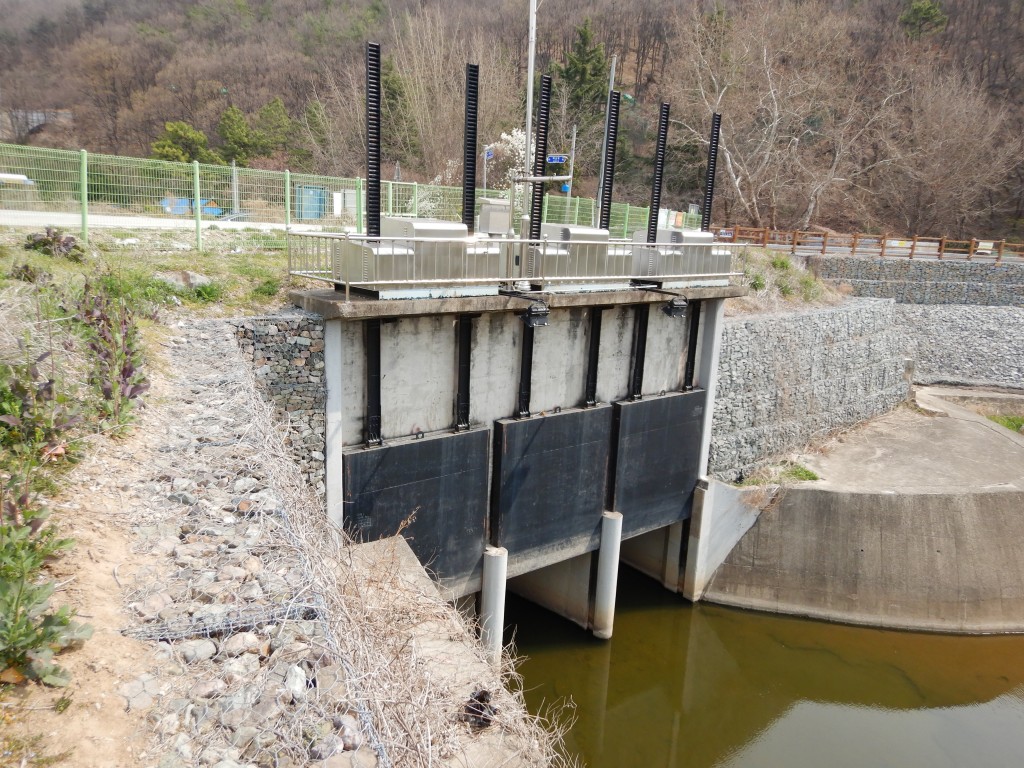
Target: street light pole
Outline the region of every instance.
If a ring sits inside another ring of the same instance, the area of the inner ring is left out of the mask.
[[[532,168],[531,156],[532,148],[532,109],[535,60],[537,0],[530,0],[528,55],[528,66],[525,127],[526,135],[526,146],[524,170],[524,175],[530,175]]]

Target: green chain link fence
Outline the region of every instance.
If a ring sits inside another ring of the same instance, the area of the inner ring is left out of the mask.
[[[0,226],[53,226],[79,232],[87,243],[90,227],[116,227],[128,230],[149,228],[192,231],[196,247],[202,249],[203,232],[213,227],[233,232],[239,244],[271,249],[284,247],[283,229],[364,232],[366,180],[190,163],[179,163],[31,147],[0,143]],[[381,187],[381,208],[384,215],[461,220],[462,188],[383,180]],[[546,194],[543,220],[555,223],[590,225],[597,219],[594,199]],[[646,229],[648,209],[613,202],[610,228],[612,237],[630,238],[634,231]],[[507,197],[507,190],[480,190],[477,198]]]

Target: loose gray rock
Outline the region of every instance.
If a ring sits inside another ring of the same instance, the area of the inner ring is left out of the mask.
[[[306,674],[300,666],[294,665],[287,670],[285,677],[285,688],[292,696],[294,701],[301,701],[305,699],[307,691],[307,679]]]
[[[177,644],[176,649],[186,663],[194,663],[207,660],[213,658],[217,652],[217,647],[213,640],[206,639],[185,641]]]
[[[227,686],[223,680],[218,679],[201,681],[193,686],[190,692],[190,696],[195,699],[208,699],[216,697],[220,695],[225,691]]]
[[[221,647],[221,655],[228,657],[236,657],[246,653],[259,653],[264,643],[259,636],[251,632],[243,632],[231,636],[224,641]]]
[[[310,757],[314,760],[324,760],[334,755],[344,751],[344,744],[341,738],[334,734],[328,734],[312,744],[310,748]]]

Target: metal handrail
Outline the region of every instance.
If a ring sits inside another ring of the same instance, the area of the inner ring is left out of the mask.
[[[408,236],[373,236],[349,233],[301,233],[289,233],[289,274],[344,287],[347,301],[353,288],[383,289],[488,286],[521,286],[523,282],[548,286],[625,284],[685,281],[724,281],[742,274],[731,270],[731,255],[715,251],[716,243],[641,243],[625,240],[596,241],[475,237],[439,238]],[[382,267],[382,260],[391,265],[389,269]],[[611,267],[615,274],[604,271]]]

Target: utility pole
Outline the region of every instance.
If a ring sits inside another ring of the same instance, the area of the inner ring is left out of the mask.
[[[572,128],[571,148],[570,153],[569,176],[567,195],[570,199],[572,195],[572,187],[574,172],[574,165],[577,131],[577,126],[575,123]]]

